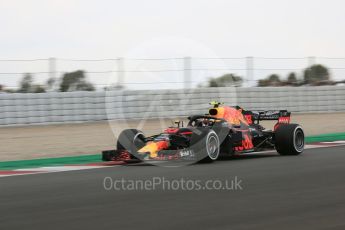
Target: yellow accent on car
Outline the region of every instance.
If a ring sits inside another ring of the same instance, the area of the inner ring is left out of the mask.
[[[148,142],[145,146],[138,151],[140,153],[145,153],[149,152],[150,154],[150,158],[152,158],[157,157],[158,147],[157,143],[153,142]]]

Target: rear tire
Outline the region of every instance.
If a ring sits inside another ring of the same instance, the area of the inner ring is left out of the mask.
[[[297,155],[301,154],[304,150],[305,142],[304,136],[304,132],[301,126],[297,124],[283,124],[285,125],[280,125],[275,132],[275,147],[277,151],[280,155]]]

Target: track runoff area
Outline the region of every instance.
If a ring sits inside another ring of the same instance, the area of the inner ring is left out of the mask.
[[[0,162],[0,177],[16,176],[37,174],[63,172],[70,171],[87,170],[118,166],[121,165],[127,165],[128,163],[121,161],[101,162],[101,154],[96,154],[94,155],[88,155],[72,157],[53,158],[41,159],[28,160],[22,161]],[[306,150],[320,148],[330,148],[340,146],[345,146],[345,133],[339,133],[337,134],[328,134],[310,137],[308,136],[306,140],[308,144],[305,147]],[[277,152],[273,150],[274,151],[256,152],[248,153],[243,155],[243,157],[253,155],[271,155]],[[145,164],[145,162],[141,163],[136,164]]]

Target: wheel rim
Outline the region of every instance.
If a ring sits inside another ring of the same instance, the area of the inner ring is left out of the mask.
[[[213,134],[208,137],[206,145],[207,145],[206,147],[208,156],[213,160],[217,159],[219,154],[219,141],[217,137]]]
[[[144,142],[145,137],[143,133],[140,132],[136,134],[133,139],[133,144],[135,148],[141,148]]]
[[[297,129],[296,129],[294,137],[294,144],[295,148],[298,152],[302,152],[304,149],[305,142],[304,139],[304,135],[303,131],[299,128]]]

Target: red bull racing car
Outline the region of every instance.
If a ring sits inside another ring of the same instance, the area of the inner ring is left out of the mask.
[[[303,153],[305,143],[304,132],[301,126],[297,124],[290,124],[290,119],[291,113],[285,110],[269,111],[247,111],[238,106],[225,106],[221,103],[215,102],[211,102],[212,107],[206,115],[196,115],[188,117],[189,121],[185,128],[181,122],[176,122],[176,127],[170,127],[166,129],[161,133],[153,136],[146,137],[142,131],[134,129],[127,129],[122,131],[118,138],[116,150],[102,151],[102,159],[105,161],[129,161],[162,160],[188,160],[208,162],[212,162],[218,159],[222,155],[244,154],[250,152],[257,152],[275,149],[280,155],[297,155]],[[264,120],[276,120],[277,122],[272,130],[265,129],[259,122]]]

